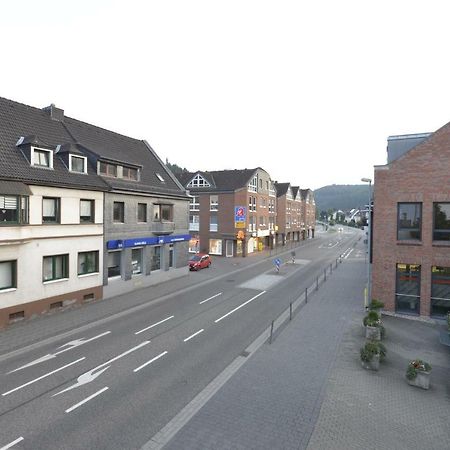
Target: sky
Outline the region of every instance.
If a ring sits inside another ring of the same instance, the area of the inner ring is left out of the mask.
[[[361,177],[373,178],[373,166],[386,164],[387,136],[435,131],[450,121],[449,3],[443,0],[380,0],[371,2],[359,0],[292,1],[288,0],[126,0],[0,0],[0,96],[39,108],[53,103],[69,116],[131,137],[147,140],[161,158],[192,171],[263,167],[274,180],[313,189],[332,184],[361,184]]]

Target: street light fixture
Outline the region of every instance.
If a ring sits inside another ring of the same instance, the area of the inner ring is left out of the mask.
[[[367,288],[366,307],[367,309],[372,300],[371,295],[371,263],[370,256],[371,258],[371,247],[372,225],[372,219],[371,215],[372,207],[372,198],[371,200],[372,194],[371,187],[372,179],[368,178],[361,178],[362,182],[368,183],[369,189],[369,194],[368,221],[367,219],[368,225],[368,255],[367,278]]]

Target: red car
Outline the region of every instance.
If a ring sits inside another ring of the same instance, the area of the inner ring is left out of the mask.
[[[189,259],[189,269],[192,270],[197,270],[210,267],[211,263],[211,259],[209,255],[204,253],[198,253],[194,255]]]

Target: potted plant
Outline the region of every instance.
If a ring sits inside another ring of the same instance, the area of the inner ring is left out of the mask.
[[[379,313],[382,308],[384,307],[384,303],[376,299],[372,299],[369,306],[369,310],[371,310],[375,311]]]
[[[363,323],[366,328],[366,338],[374,340],[381,340],[385,333],[385,330],[382,324],[380,316],[376,311],[370,310],[363,320]]]
[[[430,364],[420,359],[416,359],[409,362],[406,373],[407,380],[410,385],[419,387],[423,389],[429,389],[430,379],[430,374],[432,368]]]
[[[364,347],[360,349],[360,355],[362,367],[366,368],[365,369],[378,371],[379,369],[380,360],[384,359],[386,355],[386,349],[384,345],[378,341],[370,340],[366,342]]]

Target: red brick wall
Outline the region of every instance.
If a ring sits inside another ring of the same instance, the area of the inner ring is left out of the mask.
[[[433,202],[450,202],[450,124],[447,124],[428,139],[389,165],[376,167],[374,181],[373,257],[372,276],[372,297],[384,301],[386,310],[395,311],[396,263],[417,264],[421,265],[420,315],[430,316],[431,267],[435,265],[450,267],[450,245],[443,242],[432,242],[433,224]],[[422,241],[397,241],[397,202],[422,202]]]

